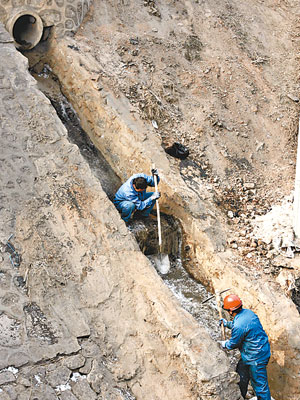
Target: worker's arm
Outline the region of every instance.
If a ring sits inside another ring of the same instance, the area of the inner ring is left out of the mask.
[[[160,197],[160,193],[158,192],[154,192],[148,199],[144,200],[140,200],[137,196],[128,200],[132,201],[135,204],[136,208],[136,210],[140,210],[141,211],[150,206],[154,200],[158,199]]]
[[[243,329],[238,327],[234,327],[232,330],[231,338],[225,342],[225,348],[229,349],[230,350],[237,348],[240,348],[242,343],[244,339],[245,334]]]
[[[223,323],[224,327],[225,327],[229,329],[232,329],[233,323],[233,321],[227,321],[226,319],[222,318],[219,321],[219,323],[220,327]]]

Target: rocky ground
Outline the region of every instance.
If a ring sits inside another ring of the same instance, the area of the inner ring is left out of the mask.
[[[1,194],[2,199],[0,233],[1,240],[0,275],[1,296],[0,375],[0,398],[4,400],[55,399],[84,399],[119,400],[175,398],[197,398],[199,393],[217,399],[240,398],[236,383],[236,377],[223,353],[211,339],[205,329],[198,326],[194,319],[180,307],[140,249],[94,175],[92,169],[80,153],[78,146],[69,141],[66,130],[50,102],[37,87],[37,82],[29,75],[27,59],[16,51],[10,38],[0,26],[1,55],[7,62],[0,67],[2,93],[1,112],[2,181]],[[208,350],[212,344],[217,357],[211,360]]]
[[[169,4],[157,1],[145,1],[141,7],[129,1],[121,4],[107,3],[104,8],[94,4],[76,35],[77,52],[87,53],[99,63],[99,69],[94,78],[100,90],[109,88],[117,95],[126,95],[131,105],[130,112],[151,123],[160,136],[165,149],[177,141],[189,149],[188,161],[171,160],[180,170],[181,175],[187,185],[202,199],[209,201],[227,234],[227,245],[242,255],[245,265],[277,276],[286,267],[294,271],[293,278],[296,283],[299,276],[298,260],[291,267],[289,258],[277,257],[281,254],[286,255],[287,246],[278,246],[273,241],[252,233],[256,223],[276,205],[280,205],[286,196],[293,196],[297,142],[297,129],[299,104],[298,62],[299,36],[299,23],[296,1],[265,2],[255,1],[250,3],[197,1],[190,4],[180,2]],[[289,220],[283,238],[295,249],[294,237],[290,235],[293,224]]]
[[[66,133],[49,102],[39,94],[21,61],[21,70],[13,64],[11,41],[3,33],[4,55],[10,62],[0,75],[3,92],[2,120],[3,175],[1,241],[1,326],[1,399],[90,399],[113,400],[187,398],[238,399],[236,386],[224,356],[215,344],[173,300],[142,255],[109,201],[119,183],[134,166],[143,166],[152,149],[140,153],[141,160],[129,150],[140,142],[154,144],[157,137],[165,150],[177,141],[189,148],[189,158],[180,160],[167,155],[167,162],[161,157],[163,180],[172,182],[170,199],[182,203],[191,199],[203,213],[192,207],[186,212],[201,221],[201,229],[210,235],[217,254],[229,253],[246,280],[239,282],[247,301],[256,305],[273,341],[278,368],[293,375],[287,354],[285,332],[272,336],[272,322],[281,318],[270,314],[276,296],[267,298],[266,292],[276,281],[282,288],[282,293],[299,307],[299,245],[293,236],[291,216],[292,194],[294,183],[299,102],[298,63],[299,41],[299,14],[297,1],[219,1],[171,2],[147,0],[141,3],[112,0],[93,4],[77,33],[62,43],[63,53],[47,55],[48,42],[26,55],[29,59],[31,72],[37,79],[54,70],[63,81],[62,89],[75,105],[75,89],[92,84],[100,97],[95,100],[108,103],[115,113],[107,112],[107,118],[115,121],[117,115],[126,120],[132,138],[125,142],[124,160],[118,160],[117,152],[106,157],[120,167],[117,178],[98,176],[105,193],[90,172],[96,165],[87,164],[80,154],[96,151],[92,145],[81,142],[81,127],[66,141]],[[90,108],[89,122],[102,129],[105,119],[96,108]],[[86,81],[65,72],[78,61]],[[205,249],[205,235],[196,243],[186,243],[196,254]],[[283,400],[280,388],[290,385],[274,374],[272,383]],[[117,137],[107,135],[108,140],[122,141],[124,128],[116,129]],[[298,400],[297,388],[290,387],[289,400]],[[296,331],[289,343],[292,352],[297,348]],[[264,292],[257,284],[256,279],[269,285]],[[171,172],[183,179],[174,184]],[[297,326],[297,317],[293,313],[292,330]],[[177,200],[176,192],[181,190],[187,193]],[[159,158],[159,148],[153,145],[153,150]],[[194,226],[192,217],[185,225]],[[223,269],[225,277],[231,273]]]

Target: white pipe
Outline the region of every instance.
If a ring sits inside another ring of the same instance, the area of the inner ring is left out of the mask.
[[[158,226],[158,230],[159,248],[160,253],[161,255],[162,246],[161,229],[160,215],[159,202],[157,198],[156,202],[157,218]],[[153,179],[154,177],[155,188],[155,192],[159,191],[158,190],[157,177],[154,173]],[[154,164],[153,166],[153,170],[155,168]]]
[[[17,10],[13,10],[13,13],[10,17],[6,23],[6,28],[14,40],[15,42],[15,46],[20,49],[27,50],[34,48],[40,41],[42,37],[43,33],[43,23],[39,15],[33,10],[29,7],[25,7]]]
[[[296,172],[295,183],[294,200],[294,232],[296,237],[300,239],[300,120],[299,118],[298,133],[298,142],[297,151]]]

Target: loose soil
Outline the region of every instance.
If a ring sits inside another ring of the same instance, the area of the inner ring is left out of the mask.
[[[253,220],[266,214],[292,192],[294,187],[300,88],[298,81],[299,22],[296,1],[277,1],[242,3],[238,1],[196,1],[192,3],[153,1],[138,5],[133,1],[105,3],[105,7],[95,2],[75,36],[76,44],[73,50],[84,57],[85,53],[97,60],[100,70],[91,72],[100,90],[112,91],[117,96],[125,95],[131,104],[130,113],[152,124],[165,149],[176,141],[186,146],[190,152],[188,159],[183,161],[169,157],[170,162],[179,168],[184,181],[202,200],[208,200],[222,223],[227,236],[227,242],[217,246],[220,251],[228,245],[241,255],[246,268],[261,270],[276,277],[281,269],[272,264],[272,259],[277,256],[274,246],[253,234]],[[288,258],[283,266],[290,264]]]
[[[298,67],[299,41],[299,15],[296,1],[257,1],[253,3],[233,1],[205,1],[185,2],[145,1],[140,4],[130,1],[100,3],[96,0],[74,38],[74,45],[70,45],[70,50],[78,54],[99,90],[113,93],[117,97],[126,96],[130,103],[130,113],[140,119],[149,122],[160,138],[162,146],[166,148],[176,142],[184,144],[190,151],[189,159],[182,161],[168,156],[171,165],[179,171],[186,184],[198,197],[211,205],[216,219],[222,224],[227,240],[220,241],[217,251],[221,252],[230,247],[242,261],[239,268],[251,271],[253,278],[256,270],[279,280],[283,267],[293,270],[292,278],[284,276],[282,286],[299,308],[299,268],[285,257],[279,262],[274,244],[254,235],[255,220],[267,214],[287,196],[291,194],[294,186],[299,99]],[[91,72],[87,63],[88,56],[97,61],[98,69]],[[43,71],[44,61],[30,65],[37,74]],[[80,147],[93,152],[93,145],[80,143]],[[39,317],[39,309],[33,304],[29,311]],[[50,341],[53,335],[50,331],[46,339]],[[289,286],[293,278],[295,285]]]

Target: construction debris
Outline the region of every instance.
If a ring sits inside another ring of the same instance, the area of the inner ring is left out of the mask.
[[[173,145],[165,149],[166,153],[176,158],[183,159],[187,158],[189,154],[189,149],[181,143],[175,142]]]
[[[283,200],[281,205],[276,205],[266,214],[255,218],[252,223],[253,229],[252,236],[255,240],[260,241],[272,246],[274,250],[272,254],[274,255],[279,254],[289,258],[293,258],[296,252],[300,252],[300,242],[297,241],[294,234],[293,225],[293,196],[288,196]]]

